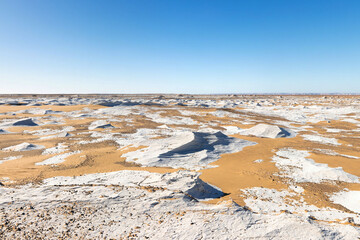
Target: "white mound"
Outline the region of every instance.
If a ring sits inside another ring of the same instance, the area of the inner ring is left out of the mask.
[[[0,134],[8,134],[9,132],[5,130],[1,129],[0,130]]]
[[[67,132],[60,132],[60,133],[53,135],[41,137],[40,139],[47,139],[60,138],[73,136]]]
[[[238,134],[241,133],[243,130],[241,128],[234,126],[221,126],[226,129],[224,132],[227,136],[228,135]]]
[[[264,124],[259,124],[251,128],[241,131],[240,134],[245,135],[250,135],[258,137],[269,138],[275,138],[290,137],[294,137],[295,133],[287,129],[276,126]]]
[[[253,145],[257,143],[236,138],[230,137],[220,132],[213,133],[199,132],[179,132],[169,138],[163,139],[154,139],[148,142],[148,148],[142,149],[122,155],[127,158],[126,161],[135,162],[144,166],[168,167],[175,168],[180,168],[197,170],[210,167],[207,165],[219,159],[221,154],[241,151],[243,147]]]
[[[27,119],[22,119],[11,122],[6,124],[6,126],[37,126],[39,125],[35,123],[32,118],[25,118]]]
[[[60,133],[54,136],[57,137],[68,137],[72,135],[67,132],[63,132],[61,133]]]
[[[272,158],[278,168],[282,170],[281,175],[292,179],[296,182],[312,182],[319,183],[325,181],[340,181],[354,183],[358,183],[359,179],[357,176],[347,173],[340,167],[336,168],[331,168],[326,164],[316,163],[314,160],[306,158],[310,155],[307,151],[303,151],[292,149],[282,149],[275,153],[277,154]]]
[[[41,145],[36,145],[25,142],[17,145],[16,145],[1,149],[4,151],[26,151],[42,149],[45,147]]]
[[[92,122],[88,128],[89,130],[93,130],[99,128],[114,128],[114,126],[113,126],[105,120],[100,120]]]

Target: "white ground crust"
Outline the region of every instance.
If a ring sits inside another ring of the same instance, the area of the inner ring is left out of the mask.
[[[360,157],[349,155],[344,154],[340,154],[332,150],[328,149],[313,149],[320,152],[324,154],[335,156],[340,156],[353,159],[360,159]]]
[[[163,174],[135,171],[121,171],[113,173],[93,174],[77,177],[59,177],[46,179],[43,185],[33,186],[29,185],[20,187],[15,189],[11,188],[0,187],[0,219],[8,219],[3,223],[21,229],[21,231],[6,232],[5,238],[23,238],[35,230],[36,236],[45,239],[64,237],[69,230],[72,236],[91,238],[126,238],[130,234],[137,239],[212,239],[294,239],[295,235],[302,239],[357,239],[360,235],[359,229],[353,226],[318,222],[310,219],[308,214],[271,213],[255,213],[228,202],[218,205],[203,204],[195,199],[202,199],[204,194],[214,198],[213,192],[218,193],[210,186],[204,187],[205,183],[200,180],[198,173],[183,171],[167,174]],[[275,197],[274,202],[278,201],[280,197],[286,197],[289,193],[273,193],[269,194],[265,191],[260,193],[267,197]],[[150,191],[142,187],[156,187]],[[213,190],[204,192],[208,187]],[[353,216],[349,214],[341,217]],[[333,212],[335,217],[340,217]]]
[[[305,202],[302,194],[304,190],[300,187],[294,185],[290,187],[291,191],[284,190],[280,191],[273,189],[264,188],[258,187],[250,188],[242,190],[246,195],[248,197],[244,200],[246,204],[251,210],[256,212],[265,214],[274,213],[280,213],[285,211],[297,214],[299,214],[303,216],[312,217],[318,220],[325,221],[339,221],[343,223],[349,223],[350,221],[357,224],[360,224],[360,215],[358,214],[347,213],[331,208],[319,208],[313,205],[310,205]]]
[[[66,132],[70,132],[76,130],[74,127],[70,126],[66,126],[61,129],[48,129],[48,128],[37,130],[32,131],[24,130],[24,133],[34,135],[43,136],[54,135],[60,134]]]
[[[300,105],[296,106],[286,106],[282,105],[278,106],[247,106],[247,110],[254,112],[272,116],[279,116],[294,122],[305,123],[309,122],[316,123],[322,121],[327,121],[343,119],[347,119],[349,114],[360,114],[360,109],[357,104],[357,106],[332,106],[332,107],[317,105],[312,102],[312,106],[304,106]],[[296,101],[291,101],[292,103],[296,103]]]
[[[316,142],[323,144],[342,145],[339,143],[338,143],[337,139],[333,138],[329,138],[317,135],[302,135],[302,137],[306,140]]]
[[[180,171],[166,174],[152,173],[145,171],[140,171],[124,170],[115,172],[94,174],[90,174],[74,177],[55,177],[44,180],[44,185],[90,185],[88,184],[97,185],[118,185],[130,187],[141,187],[139,186],[147,187],[151,186],[152,187],[164,188],[175,191],[183,191],[191,195],[198,200],[217,198],[224,195],[221,190],[202,181],[199,177],[200,173],[188,171]]]
[[[354,183],[358,183],[359,181],[358,177],[354,175],[344,172],[341,167],[336,168],[332,168],[325,164],[317,163],[313,160],[308,158],[309,154],[307,151],[303,151],[292,149],[282,149],[277,151],[275,156],[272,158],[276,165],[281,171],[280,175],[284,177],[288,177],[296,182],[312,182],[319,183],[325,181],[340,181]]]
[[[58,143],[55,147],[45,149],[42,153],[42,155],[45,155],[58,154],[69,150],[68,146],[66,146],[66,145],[62,143]]]
[[[37,166],[44,165],[53,165],[58,164],[64,162],[66,158],[72,155],[80,153],[80,151],[73,151],[75,152],[70,152],[58,155],[55,156],[45,160],[44,161],[35,163],[35,165],[39,165]]]

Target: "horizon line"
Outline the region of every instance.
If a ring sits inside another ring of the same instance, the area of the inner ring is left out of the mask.
[[[340,93],[342,92],[336,93],[305,93],[307,92],[301,93],[288,93],[284,92],[276,93],[226,93],[164,93],[158,92],[160,93],[0,93],[0,96],[4,96],[15,95],[19,96],[26,95],[62,95],[66,96],[73,95],[185,95],[183,96],[195,95],[199,96],[206,95],[235,95],[233,96],[240,95],[295,95],[293,96],[300,95],[330,95],[334,96],[339,95],[354,95],[352,96],[360,95],[360,93]]]

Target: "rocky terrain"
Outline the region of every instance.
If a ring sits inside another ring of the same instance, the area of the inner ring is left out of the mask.
[[[30,95],[26,96],[0,96],[0,239],[7,239],[355,239],[360,238],[360,115],[360,96],[304,96],[180,95]]]

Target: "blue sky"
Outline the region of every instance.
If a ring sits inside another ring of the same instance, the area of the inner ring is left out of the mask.
[[[129,0],[125,1],[75,0],[0,0],[0,93],[285,93],[326,93],[331,92],[360,93],[360,1],[304,0],[250,0],[244,1],[202,0]]]

